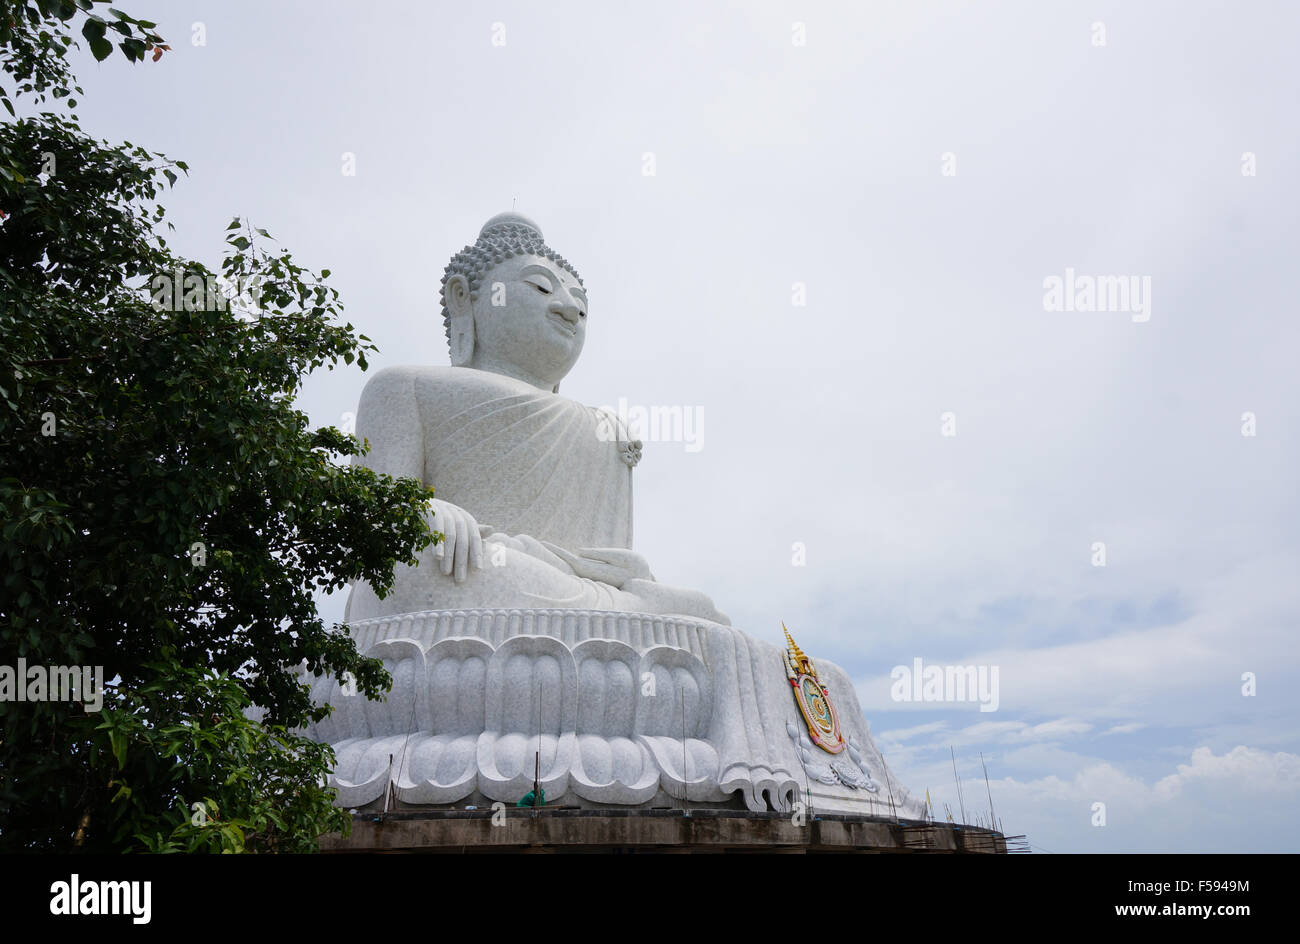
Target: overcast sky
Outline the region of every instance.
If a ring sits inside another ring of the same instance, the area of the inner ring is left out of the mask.
[[[585,351],[562,393],[592,405],[688,406],[701,421],[699,443],[648,442],[636,476],[636,543],[661,581],[704,590],[746,632],[777,644],[783,619],[806,651],[846,667],[885,755],[911,789],[959,810],[948,749],[956,751],[969,819],[987,807],[978,753],[987,761],[997,816],[1041,851],[1296,851],[1300,840],[1298,464],[1297,206],[1300,8],[1288,3],[580,3],[121,2],[130,13],[155,20],[174,50],[155,65],[78,59],[86,129],[188,161],[192,176],[166,197],[177,250],[216,265],[229,218],[246,214],[292,249],[301,264],[330,268],[353,323],[382,349],[372,365],[448,363],[437,299],[442,268],[490,216],[517,205],[584,277],[592,304]],[[926,664],[999,666],[999,707],[894,702],[889,671],[920,657]],[[1144,311],[1047,311],[1045,280],[1087,276],[1137,277]],[[366,375],[352,368],[312,377],[299,404],[321,425],[355,408]],[[341,619],[340,597],[321,609]]]

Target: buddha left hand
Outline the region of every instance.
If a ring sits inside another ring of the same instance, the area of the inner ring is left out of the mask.
[[[546,542],[542,542],[549,550],[564,561],[576,575],[621,588],[628,580],[635,579],[654,580],[646,559],[634,551],[624,548],[580,548],[577,555],[557,545]]]

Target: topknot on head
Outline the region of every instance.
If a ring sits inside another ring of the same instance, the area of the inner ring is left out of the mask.
[[[507,211],[496,215],[487,221],[480,230],[479,240],[494,234],[500,229],[500,235],[513,235],[522,236],[529,235],[538,240],[543,240],[544,238],[539,226],[532,220],[524,215],[514,211]]]

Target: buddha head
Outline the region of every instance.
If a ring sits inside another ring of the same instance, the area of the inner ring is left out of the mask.
[[[519,213],[509,212],[496,215],[483,226],[476,242],[453,256],[442,279],[443,315],[453,366],[475,368],[511,376],[553,392],[578,359],[584,343],[587,314],[587,297],[580,278],[571,265],[545,244],[539,226]]]

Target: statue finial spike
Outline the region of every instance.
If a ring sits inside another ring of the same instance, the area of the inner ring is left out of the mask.
[[[782,620],[782,627],[788,643],[789,651],[796,661],[804,660],[806,658],[798,646],[793,639],[788,629]]]

